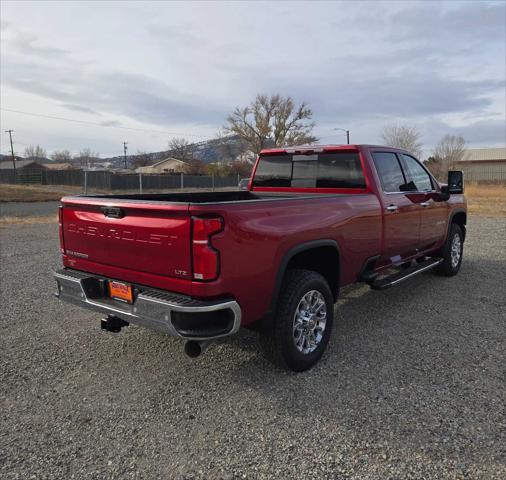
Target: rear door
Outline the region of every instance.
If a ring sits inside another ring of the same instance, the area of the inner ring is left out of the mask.
[[[423,166],[413,157],[402,153],[400,156],[407,176],[409,177],[409,183],[416,198],[416,202],[422,207],[421,212],[420,237],[418,248],[422,251],[429,249],[433,246],[446,235],[448,214],[448,207],[447,202],[441,200],[441,196],[437,190],[435,182]]]
[[[188,204],[152,204],[145,202],[110,201],[106,203],[94,199],[77,197],[63,200],[63,235],[64,249],[70,264],[75,261],[83,271],[88,266],[92,272],[102,265],[122,268],[126,270],[179,278],[191,278],[190,226],[191,222]]]
[[[406,257],[416,254],[419,243],[419,234],[421,217],[420,212],[421,207],[414,197],[408,190],[408,182],[396,153],[392,152],[373,151],[372,155],[374,164],[379,177],[382,191],[384,214],[383,251],[379,264],[380,266],[399,263]]]

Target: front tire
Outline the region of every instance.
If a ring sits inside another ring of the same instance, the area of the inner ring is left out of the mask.
[[[277,365],[287,369],[299,372],[304,371],[314,366],[321,358],[329,341],[333,324],[334,304],[333,295],[327,282],[323,276],[313,271],[293,269],[288,271],[284,280],[278,304],[276,317],[273,323],[261,332],[260,340],[264,351],[269,359]]]
[[[461,266],[463,255],[463,246],[464,238],[462,229],[458,224],[452,223],[449,234],[441,251],[441,257],[443,258],[443,262],[435,268],[435,272],[440,275],[449,277],[456,275],[459,271]]]

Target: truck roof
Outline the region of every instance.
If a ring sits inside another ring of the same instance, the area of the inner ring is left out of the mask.
[[[325,144],[321,145],[317,144],[318,145],[307,145],[282,147],[262,149],[259,154],[278,153],[310,152],[315,152],[337,150],[359,150],[363,148],[380,148],[407,153],[411,152],[398,148],[381,145],[367,144]]]

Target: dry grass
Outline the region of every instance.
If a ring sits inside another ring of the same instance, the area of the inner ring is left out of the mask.
[[[0,202],[33,202],[58,201],[64,195],[80,193],[82,192],[82,188],[78,187],[73,187],[41,185],[22,185],[0,184]]]
[[[59,201],[64,195],[76,195],[84,193],[82,186],[66,186],[36,185],[22,185],[0,184],[0,203],[5,202],[32,202]],[[205,188],[185,188],[182,190],[177,188],[175,189],[147,190],[146,193],[166,193],[171,192],[175,193],[182,192],[197,192],[208,191],[211,189]],[[96,189],[88,189],[89,194],[133,194],[138,193],[138,190],[131,190],[111,191]],[[216,188],[215,191],[228,191],[237,190],[237,187],[225,187],[221,188]]]
[[[10,225],[33,224],[41,224],[58,223],[58,216],[54,214],[45,216],[29,216],[25,217],[7,216],[0,217],[0,226]]]
[[[497,217],[506,217],[506,184],[479,184],[467,183],[465,187],[465,193],[468,204],[468,210],[471,215],[475,215]]]

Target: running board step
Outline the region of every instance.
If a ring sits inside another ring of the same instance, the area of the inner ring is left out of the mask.
[[[392,275],[373,281],[369,283],[370,287],[375,290],[384,290],[394,286],[408,279],[433,268],[443,262],[442,258],[432,258],[420,263]]]

